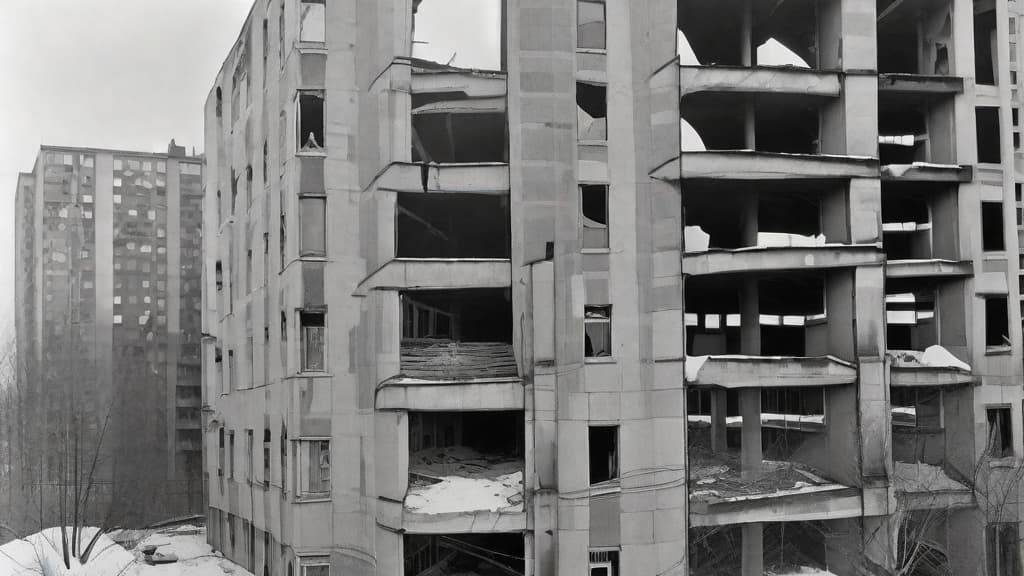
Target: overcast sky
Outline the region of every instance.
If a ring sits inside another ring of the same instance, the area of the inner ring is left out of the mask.
[[[214,77],[242,25],[253,0],[0,0],[0,141],[0,334],[12,333],[14,289],[13,203],[18,172],[31,170],[40,144],[101,147],[145,151],[165,151],[171,137],[190,151],[202,152],[202,107]]]

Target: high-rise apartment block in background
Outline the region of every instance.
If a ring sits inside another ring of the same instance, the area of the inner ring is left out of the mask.
[[[203,347],[209,538],[214,547],[258,574],[424,576],[434,574],[644,576],[789,573],[934,573],[1006,576],[1021,570],[1022,382],[1020,221],[1018,2],[955,0],[257,0],[206,103]]]
[[[19,422],[13,427],[14,475],[11,519],[28,526],[57,525],[61,494],[77,475],[87,478],[96,458],[88,520],[98,524],[112,510],[109,522],[131,526],[202,511],[201,424],[201,329],[202,163],[172,142],[166,154],[42,146],[32,172],[20,175],[16,198],[16,321],[18,354]]]

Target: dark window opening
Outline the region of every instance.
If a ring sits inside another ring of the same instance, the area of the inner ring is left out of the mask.
[[[585,357],[605,357],[612,356],[611,306],[585,306],[584,328],[585,344]]]
[[[982,229],[983,251],[1001,251],[1005,249],[1003,218],[1003,206],[1002,202],[981,202],[982,224]]]
[[[606,45],[606,18],[605,3],[601,1],[578,0],[577,5],[577,47],[585,49],[604,49]]]
[[[590,426],[588,430],[589,462],[589,475],[591,484],[596,484],[618,478],[618,435],[619,431],[618,426]]]
[[[751,7],[751,42],[754,53],[753,63],[760,65],[782,65],[800,62],[803,66],[818,67],[819,40],[818,35],[819,8],[812,2],[754,3]],[[684,0],[678,2],[677,27],[685,36],[698,61],[704,65],[744,65],[742,50],[744,33],[743,28],[743,0]],[[774,50],[763,52],[756,49],[771,41]],[[784,61],[771,59],[785,52]],[[707,24],[714,21],[713,27]]]
[[[521,460],[524,454],[525,432],[523,411],[468,412],[409,412],[409,430],[410,470],[419,466],[428,475],[425,469],[433,467],[426,451],[454,454],[455,450],[450,449],[459,447],[472,452],[484,460]]]
[[[288,489],[288,436],[287,429],[282,426],[279,452],[280,450],[281,483],[282,494],[286,493]]]
[[[892,425],[895,430],[911,431],[916,430],[937,430],[942,428],[942,393],[940,388],[924,387],[892,387],[891,392],[891,411]]]
[[[1001,349],[1010,346],[1008,310],[1006,297],[990,297],[985,300],[985,311],[986,349]]]
[[[932,160],[928,155],[928,126],[925,112],[928,108],[928,102],[899,96],[895,97],[881,95],[879,99],[879,160],[881,165],[908,164],[915,162],[924,162]]]
[[[886,293],[886,312],[887,346],[888,350],[913,350],[922,351],[937,343],[937,327],[935,321],[935,292],[930,289],[903,293]]]
[[[986,542],[987,576],[1019,576],[1021,572],[1019,549],[1018,524],[1014,522],[990,523],[986,528]]]
[[[935,195],[934,190],[889,190],[882,198],[883,246],[888,260],[925,259],[932,258],[932,240],[934,232],[930,220],[930,201]]]
[[[576,82],[576,93],[578,128],[578,141],[605,141],[607,137],[607,86],[578,82]]]
[[[473,105],[473,101],[462,94],[441,96],[437,94],[412,94],[412,158],[413,162],[463,163],[508,162],[507,123],[504,103],[493,103],[490,110],[481,104],[482,108]]]
[[[299,128],[297,136],[299,150],[304,152],[313,151],[321,151],[325,148],[324,117],[324,98],[322,93],[305,93],[299,93],[298,104],[298,115],[297,124]]]
[[[992,407],[986,409],[988,428],[988,447],[990,456],[994,458],[1001,458],[1013,456],[1013,436],[1011,414],[1011,407]]]
[[[819,111],[824,101],[816,98],[795,96],[731,94],[700,92],[685,95],[681,101],[681,115],[698,134],[707,150],[755,150],[761,152],[804,154],[817,154],[819,150]],[[752,134],[746,127],[747,107],[753,107],[754,122]]]
[[[300,197],[300,226],[301,230],[300,245],[300,256],[322,257],[326,255],[326,197],[310,197]]]
[[[583,249],[603,249],[609,247],[608,206],[608,185],[580,185],[581,194]]]
[[[510,219],[508,197],[474,194],[441,194],[397,193],[396,226],[397,256],[408,258],[510,258]]]
[[[996,12],[994,8],[987,11],[974,13],[974,20],[975,76],[976,83],[986,85],[996,85],[998,77],[996,66],[997,62],[996,55],[993,50],[996,44],[997,27]],[[975,0],[975,4],[979,3]]]
[[[493,342],[512,343],[512,317],[510,295],[505,289],[467,289],[455,290],[406,291],[402,293],[401,298],[403,330],[402,339],[422,339],[451,340],[461,342]]]
[[[215,275],[216,289],[220,292],[223,288],[223,269],[221,260],[215,263]]]
[[[480,576],[506,576],[525,573],[524,535],[517,533],[501,533],[483,534],[462,533],[458,534],[424,535],[404,534],[404,575],[470,574]]]
[[[270,484],[271,476],[271,433],[269,428],[265,428],[263,435],[263,473],[262,480],[264,484]]]
[[[977,154],[979,163],[1001,163],[1000,125],[999,120],[999,109],[995,107],[976,107]]]
[[[221,87],[217,86],[215,93],[216,105],[215,111],[217,119],[222,117],[222,108],[223,104],[222,91]]]
[[[321,312],[305,312],[300,312],[300,326],[302,337],[302,371],[325,371],[325,314]]]
[[[237,207],[238,185],[238,177],[234,169],[232,167],[231,172],[231,215],[235,214]]]
[[[219,478],[224,476],[225,460],[225,432],[223,428],[220,428],[218,435],[218,468],[217,470]]]

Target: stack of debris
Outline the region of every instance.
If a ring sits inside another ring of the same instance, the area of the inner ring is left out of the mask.
[[[523,511],[523,460],[499,455],[483,454],[463,445],[444,448],[423,450],[410,455],[410,485],[404,506],[411,511],[426,514],[484,511],[514,513]]]

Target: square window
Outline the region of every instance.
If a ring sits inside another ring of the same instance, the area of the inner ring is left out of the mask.
[[[606,357],[611,356],[611,306],[586,306],[584,322],[585,338],[585,357]]]
[[[608,186],[604,185],[580,185],[581,196],[583,239],[583,248],[603,249],[609,247],[608,208]]]
[[[590,481],[592,485],[618,478],[618,426],[589,426],[588,435]]]

